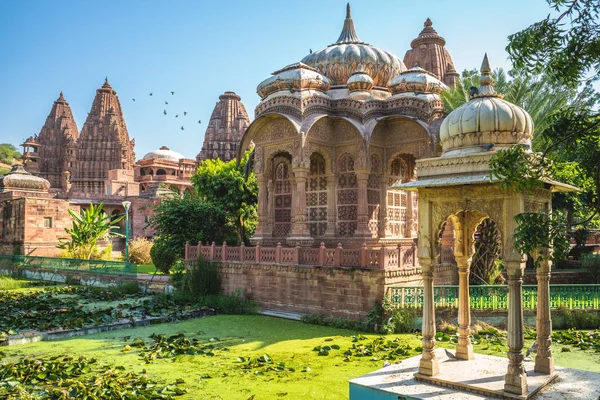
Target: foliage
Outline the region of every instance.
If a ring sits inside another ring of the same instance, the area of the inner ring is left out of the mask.
[[[399,338],[391,339],[381,336],[367,342],[368,338],[362,335],[352,336],[352,344],[347,350],[341,353],[344,362],[359,361],[365,358],[375,361],[386,360],[394,361],[408,357],[419,351],[408,344],[403,343]],[[313,348],[313,352],[317,352],[317,356],[325,356],[334,355],[333,350],[340,350],[340,346],[336,344],[329,344],[321,346],[317,346]]]
[[[553,323],[559,324],[562,328],[569,329],[598,329],[600,326],[600,313],[596,310],[578,310],[565,308],[561,308],[553,312]]]
[[[152,262],[157,270],[165,274],[168,274],[171,268],[182,258],[180,251],[173,247],[170,242],[166,240],[162,237],[158,237],[154,242],[150,252]]]
[[[183,258],[186,241],[194,245],[201,241],[211,241],[220,242],[229,235],[230,229],[227,225],[227,216],[221,207],[215,203],[204,201],[199,195],[186,192],[183,197],[173,196],[163,198],[159,203],[154,206],[154,213],[148,225],[156,231],[157,237],[154,242],[153,251],[165,255],[170,251],[175,255],[170,258]],[[157,269],[166,272],[173,264],[164,264],[162,269],[155,263]]]
[[[94,250],[91,259],[96,260],[111,260],[112,258],[112,254],[113,248],[112,244],[108,244],[105,248],[101,249],[94,247]]]
[[[189,269],[185,275],[183,281],[178,289],[190,299],[197,300],[202,297],[219,294],[221,290],[221,280],[219,274],[217,263],[204,260],[202,256],[190,263]]]
[[[20,279],[16,279],[12,277],[4,276],[0,276],[0,291],[9,290],[15,290],[19,289],[40,286],[52,285],[50,283],[42,281],[31,281]]]
[[[515,219],[518,225],[513,235],[515,249],[521,254],[527,254],[532,256],[534,265],[536,268],[540,266],[543,260],[547,257],[553,262],[557,262],[565,259],[569,251],[570,247],[567,235],[567,228],[562,220],[553,215],[542,212],[538,213],[522,213],[515,216]],[[540,249],[548,249],[553,249],[548,255],[544,254]]]
[[[488,218],[483,221],[477,228],[474,244],[474,252],[471,263],[470,284],[477,285],[483,284],[487,285],[502,284],[504,279],[502,275],[504,263],[497,258],[501,255],[502,243],[499,229],[494,221]]]
[[[91,202],[88,209],[83,208],[79,215],[71,209],[68,210],[73,220],[73,224],[72,228],[65,228],[66,233],[70,235],[70,239],[61,239],[60,244],[56,247],[66,250],[76,258],[86,259],[90,259],[94,253],[97,241],[103,237],[109,237],[120,236],[119,234],[111,233],[111,229],[118,224],[123,217],[112,218],[102,211],[103,203],[95,206]]]
[[[216,309],[218,313],[223,314],[245,315],[258,314],[261,306],[255,301],[246,297],[239,291],[232,296],[222,295],[211,295],[205,296],[197,300],[194,304],[198,307],[208,307]]]
[[[592,283],[600,284],[600,254],[584,254],[581,261],[582,266],[586,271]]]
[[[332,327],[341,329],[345,329],[357,331],[361,331],[365,332],[370,331],[369,327],[365,323],[355,320],[348,319],[342,318],[338,318],[329,316],[316,314],[306,314],[301,316],[301,321],[305,323]]]
[[[71,356],[64,356],[38,359],[26,358],[16,362],[5,362],[0,367],[0,396],[9,399],[33,399],[42,398],[54,400],[65,399],[86,399],[90,400],[111,398],[118,399],[139,399],[143,398],[166,399],[185,394],[188,389],[178,387],[177,384],[161,386],[147,377],[145,371],[140,373],[130,372],[124,372],[124,368],[111,368],[107,366],[98,366],[96,359],[89,359],[83,356],[76,359]]]
[[[193,177],[192,181],[200,196],[207,201],[217,204],[227,213],[228,221],[236,228],[237,240],[247,244],[256,227],[257,217],[258,185],[254,173],[249,173],[248,180],[244,176],[245,166],[249,159],[251,151],[246,151],[239,165],[235,159],[225,163],[219,159],[203,161]]]
[[[419,310],[412,308],[400,308],[395,306],[389,297],[385,296],[382,303],[375,302],[373,307],[369,312],[367,316],[367,327],[371,330],[388,334],[395,333],[405,333],[414,331],[416,320],[419,315]]]
[[[153,243],[149,240],[144,237],[138,237],[129,241],[129,258],[131,263],[140,264],[151,264],[152,260],[150,253]]]
[[[19,160],[22,156],[15,146],[7,143],[2,143],[0,146],[0,162],[11,165],[15,160]]]

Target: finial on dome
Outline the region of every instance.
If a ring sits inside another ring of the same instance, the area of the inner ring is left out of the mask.
[[[351,15],[350,5],[351,4],[347,3],[346,14],[346,19],[345,19],[342,31],[338,39],[335,44],[360,43],[362,43],[355,30],[354,24]]]
[[[424,24],[425,27],[430,27],[432,26],[432,22],[430,18],[427,18]]]
[[[109,83],[108,80],[107,76],[106,78],[105,76],[105,82],[102,87],[103,88],[112,88]]]
[[[62,91],[60,91],[60,93],[59,98],[55,101],[57,102],[66,103],[66,100],[65,99]]]
[[[480,85],[479,92],[478,96],[497,95],[493,86],[493,79],[491,75],[491,70],[488,58],[487,53],[485,53],[480,70],[481,75],[479,81]]]

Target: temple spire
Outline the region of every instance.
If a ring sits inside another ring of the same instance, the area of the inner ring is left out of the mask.
[[[480,77],[479,81],[480,85],[479,92],[479,96],[484,96],[497,95],[493,86],[493,79],[491,75],[491,70],[488,58],[487,53],[485,53],[480,70]]]
[[[347,2],[346,15],[346,19],[345,19],[342,31],[338,39],[335,44],[361,43],[363,43],[358,36],[355,29],[351,14],[350,4]]]
[[[103,88],[108,88],[112,89],[112,88],[109,83],[108,80],[107,76],[106,78],[105,76],[105,82],[102,87]]]

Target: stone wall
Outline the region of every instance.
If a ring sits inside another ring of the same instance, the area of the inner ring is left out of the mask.
[[[373,306],[374,301],[382,301],[387,286],[410,285],[417,285],[421,277],[413,272],[372,268],[325,267],[317,266],[260,264],[232,262],[221,262],[219,266],[224,294],[232,295],[239,290],[247,296],[257,301],[265,308],[313,314],[320,314],[338,317],[365,320],[368,312]]]
[[[454,285],[459,285],[458,274],[458,266],[451,264],[439,264],[435,267],[434,274],[434,286]]]

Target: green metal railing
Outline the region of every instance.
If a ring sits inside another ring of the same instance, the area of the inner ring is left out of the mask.
[[[600,285],[593,285],[550,285],[550,308],[585,309],[600,309]],[[469,287],[470,297],[470,308],[476,310],[508,310],[508,286],[491,285],[489,286],[473,286]],[[386,294],[389,301],[396,307],[419,308],[423,307],[423,287],[388,287]],[[435,286],[434,291],[434,299],[436,307],[443,307],[458,308],[458,286]],[[527,310],[535,310],[537,305],[537,285],[524,285],[522,291],[523,308]]]
[[[104,260],[91,260],[64,258],[12,255],[4,255],[0,254],[0,269],[8,270],[16,272],[23,268],[41,269],[54,271],[77,272],[101,275],[108,275],[124,277],[137,277],[137,265],[132,263],[128,264],[120,261]]]

